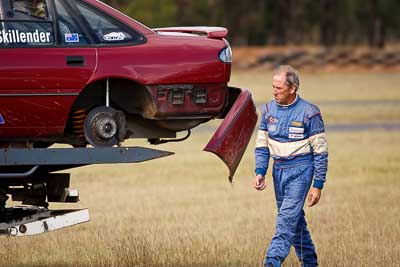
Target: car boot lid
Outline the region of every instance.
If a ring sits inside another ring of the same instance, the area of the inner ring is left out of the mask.
[[[205,35],[209,38],[221,39],[226,37],[228,33],[228,29],[221,27],[217,27],[197,26],[194,26],[190,27],[173,27],[157,28],[153,29],[154,31],[159,32],[170,32],[183,33],[201,35]]]

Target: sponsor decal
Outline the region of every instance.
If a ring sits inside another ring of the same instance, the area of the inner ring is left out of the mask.
[[[5,122],[1,114],[0,115],[0,125],[5,123]]]
[[[289,134],[289,139],[303,139],[304,138],[304,134]]]
[[[269,119],[268,119],[271,124],[276,123],[280,122],[279,121],[278,119],[273,117],[274,116],[270,116]]]
[[[277,126],[275,125],[268,125],[268,131],[271,132],[275,132],[277,128]]]
[[[289,127],[289,132],[292,133],[300,133],[300,134],[304,133],[304,128],[293,127]]]
[[[21,32],[18,30],[4,30],[4,29],[0,31],[0,44],[14,44],[35,43],[50,43],[51,41],[51,32],[46,32],[37,30],[33,32]]]
[[[293,121],[289,124],[292,126],[297,127],[303,127],[304,126],[303,122],[297,121]]]
[[[65,36],[65,41],[68,43],[79,43],[79,34],[75,33],[66,33]]]
[[[126,35],[124,33],[120,32],[111,32],[111,33],[104,35],[103,38],[105,41],[121,41],[125,39],[126,37]]]

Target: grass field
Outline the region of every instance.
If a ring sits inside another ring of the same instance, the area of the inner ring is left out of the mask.
[[[191,138],[183,143],[163,145],[157,148],[177,152],[174,156],[149,162],[132,165],[109,165],[85,167],[72,171],[72,186],[80,189],[81,201],[78,205],[51,205],[51,208],[62,208],[89,207],[92,221],[86,224],[29,238],[0,238],[0,266],[261,266],[266,248],[274,232],[276,209],[271,182],[264,192],[257,192],[251,187],[254,165],[252,140],[238,170],[233,186],[228,183],[226,167],[214,155],[201,151],[213,133],[207,127],[203,130],[196,131]],[[400,266],[400,176],[400,137],[398,131],[371,130],[359,132],[328,132],[330,159],[328,180],[319,204],[312,208],[305,208],[309,224],[317,249],[321,266]],[[386,105],[379,102],[383,100],[400,101],[400,75],[392,73],[322,74],[308,73],[301,76],[301,94],[311,101],[319,103],[327,124],[341,123],[400,122],[400,105],[396,102]],[[258,104],[271,99],[271,73],[259,71],[234,72],[231,84],[251,89]],[[299,266],[295,255],[292,251],[283,266]],[[145,145],[143,141],[129,141],[126,145]],[[342,105],[328,104],[336,101],[350,101]],[[211,122],[212,127],[219,122]]]

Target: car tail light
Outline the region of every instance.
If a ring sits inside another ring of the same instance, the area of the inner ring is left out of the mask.
[[[232,51],[230,46],[229,45],[223,49],[219,54],[219,58],[222,62],[227,63],[232,63]]]

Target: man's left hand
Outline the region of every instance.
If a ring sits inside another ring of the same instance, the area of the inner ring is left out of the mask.
[[[313,187],[310,191],[308,197],[308,206],[311,207],[315,205],[319,202],[321,195],[321,189]]]

